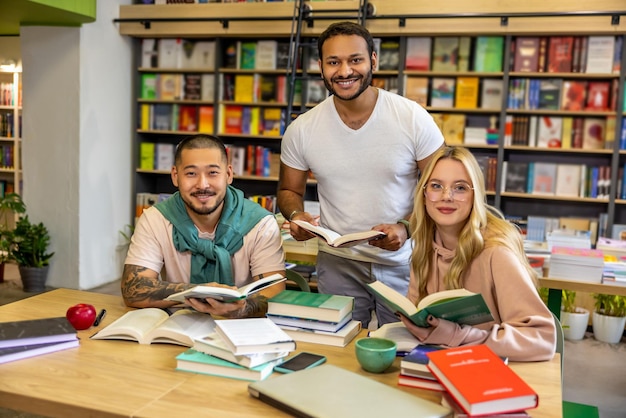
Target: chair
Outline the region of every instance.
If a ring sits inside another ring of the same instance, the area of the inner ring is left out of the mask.
[[[562,408],[563,418],[599,418],[599,411],[597,406],[590,405],[562,400]],[[553,313],[553,317],[555,322],[557,338],[556,345],[556,352],[560,354],[561,370],[561,379],[563,384],[564,347],[565,347],[563,330],[560,321],[557,316]]]
[[[293,282],[299,287],[301,291],[307,292],[311,292],[310,287],[308,283],[304,277],[297,272],[291,269],[286,269],[286,277],[288,281],[292,281]]]

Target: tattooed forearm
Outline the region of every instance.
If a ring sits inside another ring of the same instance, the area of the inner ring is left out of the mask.
[[[258,294],[252,296],[248,298],[242,312],[241,317],[263,317],[267,313],[268,301],[267,297]]]
[[[161,281],[158,277],[151,277],[154,273],[153,271],[144,267],[133,265],[125,265],[124,270],[121,291],[125,301],[128,306],[156,306],[156,302],[161,302],[169,295],[184,290],[190,286],[183,283],[170,283]],[[169,306],[172,302],[164,302]]]

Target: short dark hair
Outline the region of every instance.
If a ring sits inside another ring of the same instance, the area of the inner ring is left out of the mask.
[[[197,149],[214,148],[219,150],[223,161],[227,162],[228,160],[226,148],[221,139],[213,135],[201,134],[189,136],[181,140],[176,147],[175,158],[175,164],[180,164],[182,151],[186,149]]]
[[[374,41],[372,36],[368,30],[361,25],[360,25],[353,22],[345,21],[331,24],[320,36],[317,42],[319,57],[322,58],[322,48],[324,43],[330,38],[341,35],[354,35],[362,37],[366,42],[368,49],[369,56],[371,57],[374,50]]]

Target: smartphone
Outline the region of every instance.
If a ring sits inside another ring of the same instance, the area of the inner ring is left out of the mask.
[[[289,373],[314,367],[324,363],[326,361],[326,357],[321,355],[306,352],[302,352],[288,359],[281,364],[274,367],[275,371],[283,373]]]

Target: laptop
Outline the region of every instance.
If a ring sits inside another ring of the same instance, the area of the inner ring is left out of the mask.
[[[378,418],[388,416],[410,416],[426,418],[453,417],[453,412],[448,408],[360,375],[329,364],[328,364],[255,382],[249,384],[248,389],[251,396],[290,414],[301,417],[339,417],[356,416],[361,418],[372,417]]]

